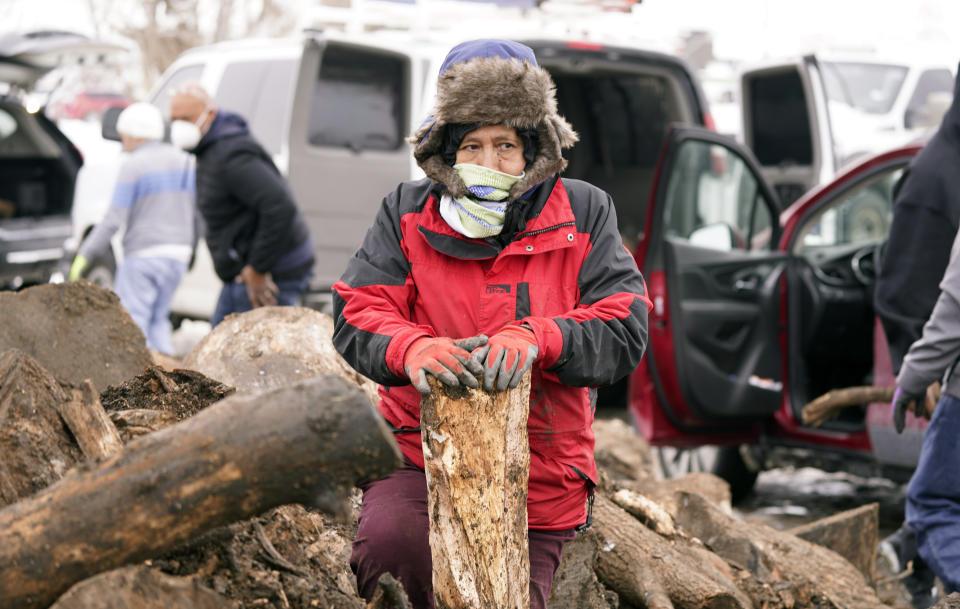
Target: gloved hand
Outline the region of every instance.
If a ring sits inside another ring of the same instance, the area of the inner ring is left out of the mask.
[[[431,374],[448,386],[454,387],[462,383],[469,387],[475,388],[479,386],[478,379],[482,373],[482,366],[471,358],[471,351],[487,342],[487,336],[479,335],[455,342],[453,339],[444,337],[435,338],[423,337],[416,340],[408,347],[404,357],[404,369],[413,386],[423,395],[430,395],[431,389],[426,379],[426,374]]]
[[[906,412],[911,409],[919,418],[925,411],[924,395],[916,395],[908,393],[902,388],[898,386],[894,394],[892,402],[893,408],[893,420],[895,429],[897,433],[902,433],[905,427]]]
[[[83,256],[79,254],[75,256],[70,268],[68,278],[71,281],[75,281],[80,279],[88,265],[88,260]]]
[[[525,373],[531,368],[538,355],[539,346],[533,331],[525,326],[507,326],[489,338],[487,344],[473,351],[473,356],[476,361],[483,364],[483,388],[488,391],[496,390],[500,391],[516,387]]]

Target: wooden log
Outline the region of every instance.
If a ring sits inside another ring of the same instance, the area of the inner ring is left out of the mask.
[[[201,585],[195,580],[173,577],[142,566],[131,566],[107,572],[88,579],[75,585],[55,602],[49,609],[237,609],[236,604],[226,599],[212,590]]]
[[[85,380],[79,387],[73,388],[69,399],[59,402],[59,413],[75,438],[86,459],[100,459],[118,452],[123,446],[123,442],[117,429],[103,408],[98,395],[91,381]]]
[[[594,507],[594,525],[587,533],[596,539],[598,547],[596,570],[602,583],[616,592],[621,600],[633,606],[654,609],[688,608],[745,609],[753,606],[748,596],[738,589],[734,572],[724,561],[702,547],[682,540],[674,542],[655,533],[603,495],[598,493]]]
[[[83,460],[83,455],[59,414],[60,404],[70,399],[55,378],[35,359],[20,350],[13,349],[0,353],[0,507],[13,503],[42,489],[58,480],[71,468]]]
[[[879,538],[878,528],[879,524],[879,503],[872,503],[790,529],[788,532],[808,541],[829,549],[845,558],[859,570],[869,582],[874,582],[876,575],[876,550]]]
[[[804,406],[801,412],[804,424],[816,427],[824,422],[837,416],[839,412],[848,407],[876,402],[888,402],[892,400],[895,388],[889,387],[859,386],[829,391]]]
[[[258,394],[233,395],[179,424],[137,439],[95,468],[74,472],[42,492],[0,511],[0,605],[6,609],[45,608],[72,584],[100,572],[160,555],[211,529],[289,503],[311,503],[328,509],[341,507],[357,479],[385,476],[401,464],[400,454],[388,428],[360,389],[337,377],[320,377],[292,386]]]
[[[895,387],[859,386],[830,391],[805,405],[801,411],[803,422],[808,425],[816,427],[826,421],[834,418],[845,408],[876,402],[892,402],[895,391]],[[926,418],[930,419],[943,392],[938,380],[926,388],[923,407]],[[911,411],[915,410],[911,405]]]
[[[515,389],[491,393],[462,387],[451,389],[430,378],[432,393],[421,403],[421,429],[428,489],[429,536],[433,565],[433,589],[437,609],[529,609],[529,557],[526,502],[530,459],[527,426],[531,377],[528,373]]]
[[[681,508],[674,521],[683,532],[702,541],[710,550],[740,572],[738,583],[750,596],[755,607],[773,607],[784,606],[807,607],[828,606],[852,609],[875,609],[883,606],[867,579],[852,565],[836,553],[787,533],[761,524],[744,522],[725,512],[702,497],[691,493],[680,493],[677,503]]]

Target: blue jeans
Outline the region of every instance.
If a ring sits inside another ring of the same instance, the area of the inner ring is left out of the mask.
[[[253,308],[246,291],[246,284],[235,281],[224,283],[213,315],[210,321],[211,327],[215,327],[229,314],[249,311]],[[302,296],[308,287],[311,274],[309,273],[297,278],[275,281],[279,291],[276,298],[278,306],[294,306],[299,304]]]
[[[943,393],[925,434],[919,462],[907,488],[906,519],[916,532],[919,555],[933,570],[941,580],[948,594],[960,589],[960,440],[960,399]]]
[[[119,265],[114,284],[114,290],[121,303],[144,334],[148,348],[168,354],[173,354],[172,329],[169,317],[172,297],[187,268],[187,263],[167,258],[128,257]]]

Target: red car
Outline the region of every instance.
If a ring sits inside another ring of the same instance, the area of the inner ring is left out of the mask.
[[[132,101],[121,93],[86,91],[79,93],[70,101],[63,104],[59,110],[59,118],[99,120],[106,109],[114,107],[126,108]]]
[[[894,384],[886,343],[873,310],[873,291],[882,247],[891,221],[894,184],[921,146],[907,146],[862,160],[782,210],[753,153],[731,139],[697,127],[678,127],[669,134],[660,159],[646,220],[647,233],[634,255],[646,278],[654,308],[649,317],[650,342],[646,357],[628,381],[628,407],[638,428],[658,452],[665,476],[691,471],[713,471],[729,480],[736,499],[750,490],[760,469],[777,464],[813,465],[905,480],[916,463],[926,422],[910,418],[902,436],[893,431],[889,404],[865,404],[844,409],[840,417],[815,428],[801,423],[801,407],[831,389],[853,386]]]

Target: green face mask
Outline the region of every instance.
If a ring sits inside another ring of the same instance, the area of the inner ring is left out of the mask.
[[[484,238],[499,234],[503,228],[507,203],[503,202],[509,197],[510,188],[522,178],[523,174],[515,176],[475,164],[458,164],[453,166],[470,192],[469,195],[454,199],[454,205],[466,235],[475,238]]]

